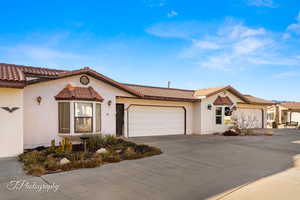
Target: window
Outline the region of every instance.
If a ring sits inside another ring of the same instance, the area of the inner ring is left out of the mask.
[[[91,103],[75,103],[75,111],[74,109],[75,115],[75,131],[76,133],[89,132],[93,132],[93,104]]]
[[[216,124],[223,124],[228,125],[232,123],[232,118],[231,120],[232,112],[233,112],[231,108],[229,107],[216,107]]]
[[[70,103],[68,102],[59,102],[58,104],[59,122],[59,133],[70,133]]]
[[[100,132],[101,130],[101,104],[97,103],[96,106],[96,114],[95,118],[96,122],[96,132]]]
[[[216,124],[222,124],[222,112],[223,108],[221,107],[216,107]]]

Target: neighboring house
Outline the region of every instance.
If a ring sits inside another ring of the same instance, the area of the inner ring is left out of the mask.
[[[234,116],[243,121],[252,121],[249,127],[254,128],[266,128],[266,108],[275,103],[266,100],[242,94],[230,86],[225,86],[195,90],[188,90],[147,86],[119,83],[89,68],[69,71],[5,64],[0,64],[0,144],[0,157],[17,155],[22,152],[24,148],[29,148],[49,144],[53,138],[57,141],[66,136],[76,136],[87,133],[92,134],[96,133],[109,134],[126,137],[153,136],[157,135],[210,134],[227,130],[231,124],[230,113],[234,112]]]
[[[267,112],[267,117],[268,125],[266,126],[271,127],[273,123],[274,125],[272,126],[275,126],[279,128],[283,128],[291,126],[296,127],[300,124],[300,102],[283,102],[285,103],[281,103],[268,107]]]

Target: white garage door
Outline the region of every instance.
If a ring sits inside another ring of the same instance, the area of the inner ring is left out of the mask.
[[[180,107],[171,107],[149,106],[135,106],[130,106],[128,115],[129,113],[128,133],[129,137],[147,136],[170,135],[179,135],[184,134],[185,130],[185,113],[184,108]]]
[[[238,114],[238,118],[239,122],[244,124],[245,128],[262,128],[263,121],[263,117],[262,110],[260,109],[251,109],[241,108],[237,110]]]

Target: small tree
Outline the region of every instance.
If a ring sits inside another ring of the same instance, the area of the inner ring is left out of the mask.
[[[256,116],[248,115],[243,114],[245,113],[237,113],[239,114],[235,114],[232,118],[234,126],[240,129],[247,129],[254,128],[255,126],[258,122],[258,120]]]

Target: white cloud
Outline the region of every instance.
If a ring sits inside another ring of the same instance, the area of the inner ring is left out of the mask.
[[[145,30],[147,33],[158,37],[169,38],[171,38],[192,39],[194,36],[203,32],[202,26],[204,26],[202,24],[195,21],[188,21],[184,22],[173,22],[163,23],[165,22],[155,24]]]
[[[166,0],[143,0],[144,4],[148,7],[152,8],[157,7],[161,7],[165,6],[166,2]]]
[[[146,30],[149,34],[160,37],[173,38],[178,38],[183,39],[191,43],[191,45],[181,50],[179,57],[183,59],[192,59],[202,67],[214,69],[228,70],[243,69],[254,66],[266,66],[264,65],[275,66],[279,65],[284,66],[300,66],[300,58],[293,56],[294,52],[291,53],[290,49],[286,46],[284,37],[289,37],[283,33],[274,33],[265,29],[264,27],[248,27],[241,22],[228,18],[225,23],[219,24],[214,23],[214,28],[198,22],[183,22],[161,23],[154,25]]]
[[[198,47],[204,49],[218,49],[222,48],[217,44],[209,41],[199,41],[195,40],[194,43],[195,47]]]
[[[15,47],[13,51],[16,51],[20,53],[33,59],[43,60],[62,59],[72,59],[79,58],[80,56],[73,53],[61,51],[53,48],[47,47],[38,46],[32,45],[19,45]]]
[[[293,32],[297,34],[300,34],[300,13],[299,11],[297,18],[296,16],[297,23],[291,24],[287,27],[287,31]]]
[[[290,39],[291,38],[291,34],[287,33],[283,33],[282,36],[283,39]]]
[[[274,8],[278,7],[274,2],[273,0],[248,0],[247,3],[248,5],[252,6],[263,7],[267,7]]]
[[[299,72],[297,71],[287,71],[283,72],[273,75],[273,78],[279,78],[277,79],[286,78],[292,77],[299,76]]]
[[[264,28],[252,29],[248,27],[246,27],[242,25],[236,25],[232,26],[229,26],[223,29],[221,29],[219,34],[221,35],[225,35],[229,33],[229,38],[232,39],[244,38],[252,36],[262,35],[266,34],[266,32]]]
[[[176,11],[172,10],[171,11],[167,13],[168,18],[171,18],[179,15],[178,14]]]
[[[256,38],[251,37],[249,38],[243,39],[233,44],[234,53],[238,55],[247,54],[257,53],[256,52],[256,51],[261,49],[272,43],[272,41],[271,40]]]

